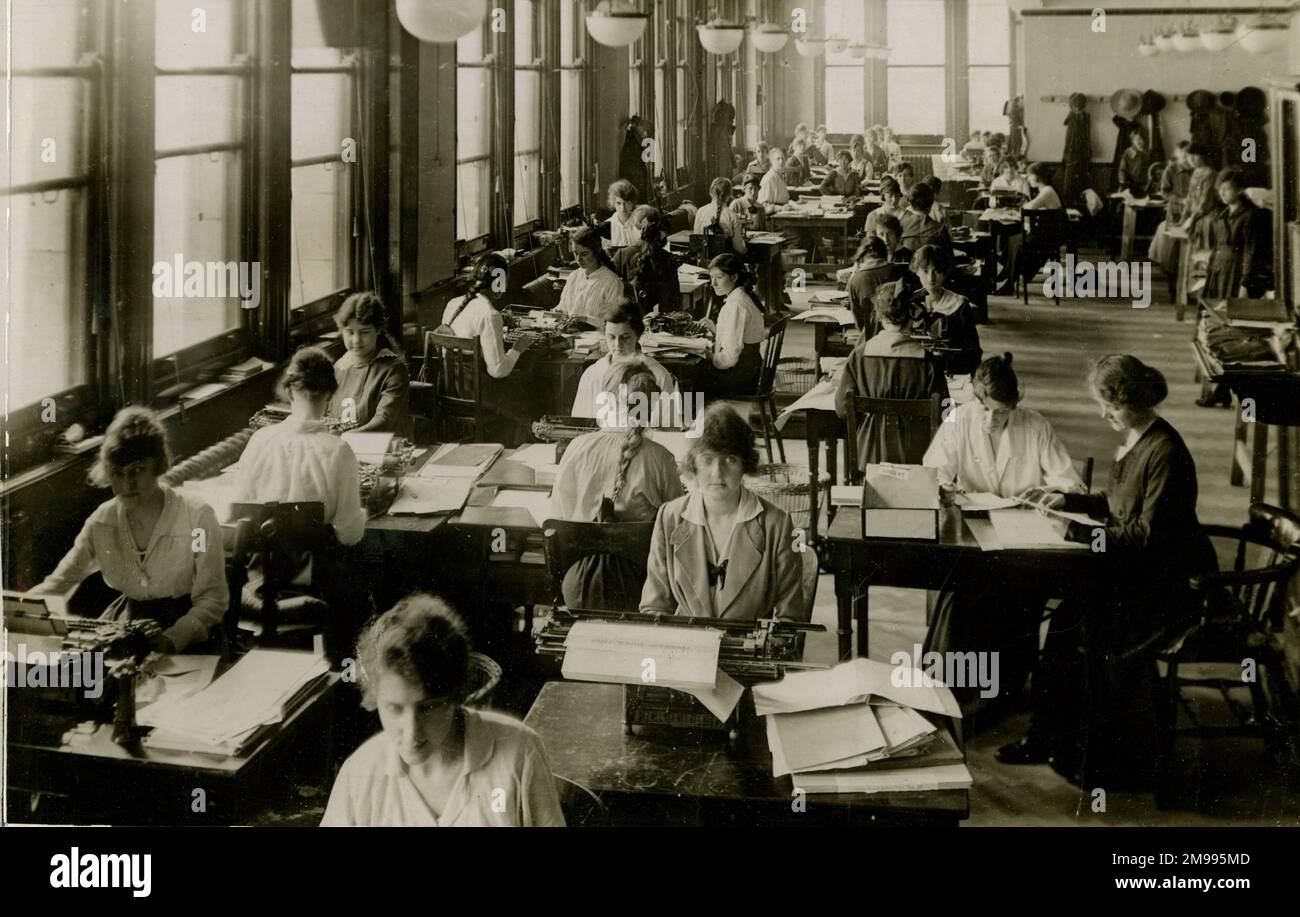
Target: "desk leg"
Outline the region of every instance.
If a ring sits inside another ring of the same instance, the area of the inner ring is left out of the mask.
[[[819,437],[809,414],[805,412],[805,436],[809,463],[810,477],[810,492],[812,496],[812,511],[810,525],[810,542],[816,545],[817,535],[818,513],[818,489],[819,467],[818,455],[819,445]],[[830,497],[829,492],[826,497],[829,518]]]
[[[857,638],[857,657],[866,659],[869,655],[869,585],[864,585],[859,593],[854,586],[850,588],[852,613],[858,629]]]
[[[852,642],[853,608],[851,560],[840,557],[835,565],[834,581],[837,606],[837,625],[838,649],[840,660],[852,659]]]
[[[1136,210],[1125,205],[1124,209],[1119,261],[1130,261],[1136,232]]]
[[[1268,433],[1268,424],[1257,422],[1253,424],[1255,428],[1251,468],[1250,504],[1263,502],[1266,490]]]
[[[1240,410],[1238,405],[1237,415],[1234,428],[1234,441],[1230,458],[1230,486],[1242,486],[1244,479],[1243,471],[1245,451],[1247,446],[1247,431],[1246,422],[1242,419]],[[1197,374],[1199,382],[1199,367]]]

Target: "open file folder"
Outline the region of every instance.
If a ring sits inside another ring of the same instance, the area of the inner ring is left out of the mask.
[[[936,469],[916,465],[891,464],[869,464],[865,467],[862,503],[863,538],[882,538],[936,540],[938,536],[939,489]]]

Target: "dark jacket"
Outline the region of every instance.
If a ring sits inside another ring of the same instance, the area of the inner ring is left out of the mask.
[[[1270,214],[1242,195],[1237,210],[1223,206],[1214,214],[1209,227],[1211,257],[1204,294],[1206,298],[1236,298],[1244,285],[1248,297],[1257,298],[1273,287],[1272,244],[1272,227]]]

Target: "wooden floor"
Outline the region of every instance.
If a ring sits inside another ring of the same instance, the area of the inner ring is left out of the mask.
[[[1171,393],[1159,410],[1185,438],[1197,462],[1200,486],[1198,510],[1202,522],[1241,524],[1247,512],[1248,490],[1228,485],[1234,421],[1232,410],[1198,408],[1190,346],[1192,322],[1176,323],[1172,306],[1158,299],[1147,309],[1132,309],[1131,301],[1065,300],[1058,306],[1034,292],[1026,306],[1017,298],[995,297],[990,300],[990,323],[979,328],[985,356],[1009,350],[1022,384],[1025,405],[1046,415],[1074,457],[1095,456],[1097,484],[1107,480],[1117,440],[1087,393],[1086,376],[1091,360],[1109,353],[1131,353],[1163,371]],[[1022,713],[987,726],[970,740],[969,761],[975,780],[969,825],[1204,825],[1237,824],[1300,825],[1300,794],[1286,791],[1273,776],[1261,744],[1248,740],[1225,741],[1206,749],[1199,762],[1200,790],[1194,808],[1183,811],[1158,811],[1150,794],[1111,792],[1105,799],[1105,812],[1095,812],[1094,795],[1074,787],[1046,766],[1007,767],[994,760],[996,748],[1024,733],[1029,715]],[[898,649],[908,650],[925,638],[924,594],[910,589],[872,589],[871,656],[884,662]],[[832,577],[821,576],[814,620],[828,626],[829,633],[809,645],[810,656],[835,659],[835,607]],[[812,354],[811,328],[795,321],[786,338],[786,355]],[[801,441],[786,441],[788,460],[806,464],[806,451]],[[1275,500],[1275,465],[1270,455],[1269,496]],[[801,309],[816,287],[795,296],[795,309]]]

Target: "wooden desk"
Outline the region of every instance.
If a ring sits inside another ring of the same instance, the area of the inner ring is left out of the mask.
[[[9,742],[7,789],[68,796],[72,824],[245,825],[273,791],[286,787],[291,776],[328,784],[333,760],[333,709],[341,676],[332,673],[288,720],[245,755],[230,758],[142,748],[129,749],[112,742],[112,723],[100,724],[92,734],[74,734],[71,743],[62,747]],[[206,812],[193,812],[194,790],[202,789],[206,796]]]
[[[1108,554],[1084,550],[1024,550],[982,551],[958,509],[950,506],[940,510],[940,536],[935,542],[861,537],[861,512],[852,507],[836,514],[822,543],[822,557],[827,560],[835,576],[841,658],[848,658],[851,622],[857,620],[857,656],[868,656],[868,587],[874,585],[924,589],[960,588],[963,582],[1032,584],[1048,592],[1051,597],[1078,597],[1095,581],[1104,581]]]
[[[1135,244],[1140,240],[1150,241],[1151,232],[1138,233],[1139,214],[1143,214],[1145,221],[1149,221],[1150,217],[1144,216],[1150,211],[1156,211],[1163,217],[1165,206],[1164,201],[1157,198],[1135,199],[1125,197],[1123,201],[1123,217],[1119,255],[1119,261],[1132,261]]]
[[[545,685],[524,721],[540,735],[554,773],[593,792],[608,809],[612,824],[647,826],[741,826],[916,825],[953,827],[970,814],[968,790],[870,794],[818,794],[804,797],[805,811],[796,811],[792,777],[775,778],[762,722],[747,722],[737,749],[730,753],[723,734],[648,727],[638,737],[626,733],[623,724],[623,686],[574,682],[550,682]]]
[[[830,254],[840,260],[834,261],[814,260],[795,266],[813,273],[832,273],[845,265],[852,255],[849,242],[851,236],[860,231],[865,223],[866,215],[875,207],[869,204],[857,208],[851,212],[785,211],[774,213],[770,218],[775,229],[812,233],[815,243],[823,233],[830,234],[838,243]],[[810,259],[815,257],[814,252],[809,252]]]

